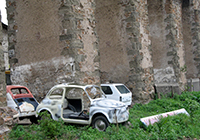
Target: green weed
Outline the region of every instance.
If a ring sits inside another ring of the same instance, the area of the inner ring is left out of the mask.
[[[135,104],[129,111],[130,113],[128,123],[116,125],[112,123],[105,132],[101,132],[88,126],[77,125],[65,124],[62,120],[54,121],[47,117],[51,117],[46,113],[44,113],[46,119],[39,121],[39,124],[35,124],[27,126],[17,125],[13,128],[9,135],[9,139],[25,139],[39,140],[46,139],[50,139],[63,140],[61,139],[75,140],[79,139],[80,140],[128,140],[132,139],[137,140],[145,139],[154,140],[171,139],[169,140],[186,139],[200,139],[200,124],[199,120],[200,116],[200,92],[185,92],[180,95],[174,94],[173,98],[169,93],[169,96],[164,97],[164,96],[160,99],[153,100],[147,104]],[[158,114],[175,110],[185,108],[190,115],[180,114],[175,116],[170,116],[165,118],[161,118],[159,122],[152,124],[154,125],[145,126],[141,123],[140,118]]]

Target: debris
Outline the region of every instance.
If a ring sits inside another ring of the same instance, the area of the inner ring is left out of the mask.
[[[147,126],[151,124],[152,125],[156,122],[157,122],[161,119],[159,118],[164,118],[165,117],[177,115],[181,113],[185,114],[189,116],[188,112],[183,108],[184,109],[181,109],[173,111],[160,114],[156,115],[143,118],[140,119],[140,120],[143,124]]]

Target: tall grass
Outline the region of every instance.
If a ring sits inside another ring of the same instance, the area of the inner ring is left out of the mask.
[[[12,130],[9,135],[9,139],[31,139],[35,140],[50,139],[61,139],[74,140],[78,139],[83,140],[103,140],[128,140],[132,139],[136,140],[147,139],[151,140],[159,139],[157,140],[168,139],[172,140],[183,139],[200,139],[200,124],[199,120],[200,116],[200,92],[185,92],[180,95],[174,95],[173,98],[166,96],[162,96],[162,99],[153,100],[147,104],[135,104],[130,110],[129,120],[127,123],[119,125],[119,129],[116,125],[111,125],[107,128],[106,132],[100,132],[92,127],[77,125],[65,124],[62,122],[57,122],[50,120],[41,121],[39,124],[35,124],[28,126],[16,125]],[[163,118],[158,122],[153,125],[145,126],[140,122],[140,118],[158,114],[179,109],[185,108],[190,115],[190,116],[183,114],[178,115],[174,116],[170,116],[166,118]]]

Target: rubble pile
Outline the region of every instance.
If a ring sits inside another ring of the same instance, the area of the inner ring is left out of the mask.
[[[15,110],[9,107],[0,107],[0,138],[2,138],[5,134],[6,136],[6,133],[10,131],[14,125],[15,124],[17,123],[18,119],[18,112]]]

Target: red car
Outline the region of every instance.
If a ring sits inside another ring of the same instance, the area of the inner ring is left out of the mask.
[[[6,93],[7,101],[7,106],[12,108],[19,112],[19,119],[21,120],[25,118],[29,118],[31,122],[36,122],[35,113],[36,107],[37,109],[38,104],[37,100],[36,100],[28,88],[24,86],[16,85],[8,85],[6,88],[7,95]]]

